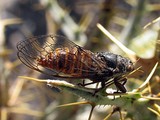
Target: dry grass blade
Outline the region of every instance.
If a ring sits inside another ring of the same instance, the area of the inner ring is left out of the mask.
[[[125,46],[120,42],[110,33],[100,24],[98,22],[97,26],[104,34],[118,46],[119,46],[119,49],[120,47],[123,52],[124,50],[124,54],[125,52],[132,61],[136,61],[135,57],[136,59],[135,55],[136,57],[136,53],[132,51]]]

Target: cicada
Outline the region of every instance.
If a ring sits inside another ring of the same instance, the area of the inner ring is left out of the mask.
[[[134,66],[132,61],[127,58],[123,57],[120,55],[114,54],[110,52],[100,52],[94,53],[89,50],[87,50],[62,36],[54,35],[44,35],[42,36],[33,37],[23,40],[25,41],[21,41],[17,44],[18,54],[17,54],[20,61],[30,68],[38,71],[55,77],[66,78],[71,78],[88,79],[92,81],[89,83],[83,83],[83,86],[96,83],[101,83],[101,88],[105,87],[109,80],[113,79],[113,82],[118,89],[119,90],[125,94],[126,90],[124,86],[125,82],[122,83],[118,81],[124,75],[134,70]]]

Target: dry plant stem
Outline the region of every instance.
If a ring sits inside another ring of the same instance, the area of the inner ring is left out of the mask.
[[[91,119],[93,112],[94,109],[96,105],[93,103],[91,105],[91,109],[88,120],[92,120]]]
[[[28,77],[25,77],[21,76],[21,78],[32,80],[39,82],[49,83],[48,84],[48,85],[57,87],[64,90],[68,91],[78,96],[79,96],[92,103],[95,103],[97,105],[114,105],[128,109],[129,109],[132,104],[133,100],[138,100],[136,99],[141,98],[141,95],[138,93],[133,93],[117,94],[109,95],[107,96],[103,93],[98,92],[96,95],[93,95],[94,91],[92,90],[86,89],[82,87],[78,87],[75,85],[69,83],[65,81],[53,80],[41,80]],[[114,96],[115,98],[113,101]],[[118,96],[122,95],[121,96],[121,97]],[[113,98],[110,98],[111,97]]]

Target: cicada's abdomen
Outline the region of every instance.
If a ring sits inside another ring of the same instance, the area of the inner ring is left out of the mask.
[[[57,48],[53,51],[49,52],[45,57],[42,57],[42,56],[37,59],[38,65],[42,65],[40,66],[45,67],[56,70],[58,72],[62,72],[62,73],[77,77],[82,77],[89,76],[89,68],[91,67],[92,63],[91,57],[88,57],[88,54],[83,53],[85,52],[80,52],[80,50],[76,47],[75,47],[72,49],[70,49],[66,47],[62,48]]]

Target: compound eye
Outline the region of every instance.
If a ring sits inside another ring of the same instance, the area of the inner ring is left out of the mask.
[[[105,56],[105,60],[108,67],[116,68],[117,64],[117,57],[114,55],[107,55],[109,56]]]

